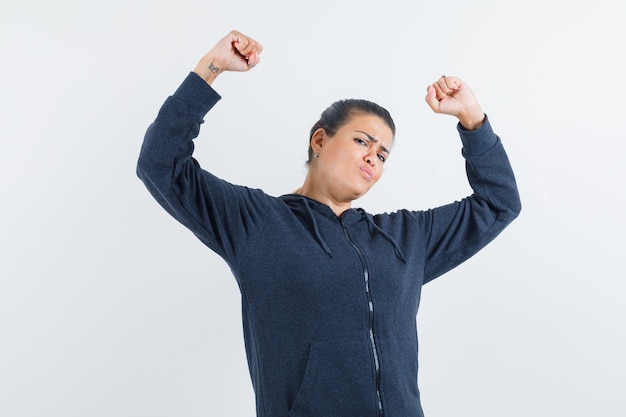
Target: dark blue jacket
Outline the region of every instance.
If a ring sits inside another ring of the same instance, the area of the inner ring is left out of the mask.
[[[488,120],[478,130],[469,132],[459,127],[469,182],[475,194],[452,204],[424,211],[401,210],[374,216],[354,207],[337,217],[328,206],[299,195],[269,196],[262,191],[228,183],[203,170],[191,154],[204,116],[221,97],[197,75],[191,73],[164,105],[146,134],[138,163],[138,174],[154,197],[170,213],[229,264],[242,294],[244,335],[249,368],[256,397],[258,417],[397,417],[422,416],[417,380],[418,365],[416,320],[422,285],[460,264],[497,236],[519,213],[520,203],[514,176],[499,138],[493,133]]]

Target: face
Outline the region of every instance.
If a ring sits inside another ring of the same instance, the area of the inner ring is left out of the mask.
[[[314,134],[312,144],[314,151],[320,155],[316,160],[317,167],[320,183],[327,193],[333,195],[335,199],[343,201],[356,199],[364,195],[380,178],[393,141],[393,133],[384,120],[377,116],[366,114],[356,114],[330,138],[321,128]]]

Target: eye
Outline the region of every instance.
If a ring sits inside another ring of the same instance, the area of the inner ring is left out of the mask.
[[[384,163],[386,161],[386,157],[382,154],[379,154],[377,155],[380,161]]]
[[[354,138],[354,140],[357,144],[361,145],[368,146],[367,142],[366,142],[363,140],[359,138]]]

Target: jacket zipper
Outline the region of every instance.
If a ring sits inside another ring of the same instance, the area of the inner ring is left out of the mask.
[[[368,304],[368,330],[375,367],[376,383],[376,398],[378,414],[379,417],[383,416],[382,398],[380,392],[380,366],[379,357],[376,339],[374,333],[374,307],[370,290],[369,281],[369,272],[365,261],[365,257],[360,249],[351,238],[345,224],[342,219],[341,224],[346,238],[357,254],[362,265],[366,295]]]

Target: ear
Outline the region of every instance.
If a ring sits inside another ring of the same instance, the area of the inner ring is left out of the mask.
[[[326,134],[325,130],[322,128],[318,128],[313,134],[311,138],[311,148],[312,148],[314,152],[319,154],[322,149],[325,145],[326,141],[328,137]]]

